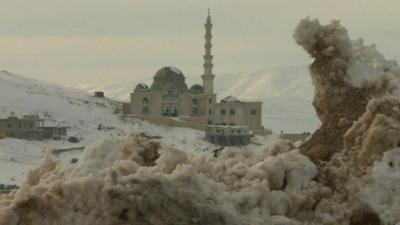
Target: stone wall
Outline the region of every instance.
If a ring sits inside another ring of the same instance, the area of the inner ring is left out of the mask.
[[[132,118],[134,118],[148,121],[158,125],[164,126],[168,126],[183,127],[190,128],[198,130],[205,131],[207,124],[208,123],[197,123],[185,121],[177,117],[154,116],[152,115],[136,115],[130,114],[132,115],[127,115],[127,117]]]

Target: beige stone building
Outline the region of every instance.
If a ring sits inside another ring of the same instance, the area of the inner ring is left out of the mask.
[[[7,117],[9,118],[4,118],[0,119],[0,133],[6,134],[4,136],[23,139],[33,140],[54,139],[61,139],[67,136],[67,127],[63,126],[44,126],[44,120],[39,118],[39,116],[35,115],[25,115],[20,118],[13,116]]]
[[[138,84],[130,96],[130,103],[126,107],[130,108],[122,110],[130,114],[139,115],[162,116],[178,117],[179,116],[188,116],[199,117],[213,114],[212,109],[216,99],[216,95],[212,91],[206,93],[202,85],[198,84],[192,85],[189,89],[185,81],[185,77],[181,71],[174,67],[162,67],[155,75],[153,79],[153,84],[149,87],[145,84]]]
[[[189,87],[186,83],[184,73],[175,67],[170,66],[164,67],[157,71],[153,78],[153,82],[150,86],[143,83],[137,84],[130,96],[130,102],[122,103],[122,112],[124,116],[134,117],[149,120],[156,123],[190,127],[205,130],[207,126],[226,126],[247,127],[250,131],[260,134],[266,133],[262,125],[262,102],[250,102],[242,101],[231,96],[224,98],[219,102],[217,102],[217,95],[214,90],[214,82],[213,65],[212,61],[213,57],[211,53],[212,26],[210,14],[208,15],[205,26],[205,51],[203,68],[204,72],[201,76],[202,80],[202,84],[194,84]]]

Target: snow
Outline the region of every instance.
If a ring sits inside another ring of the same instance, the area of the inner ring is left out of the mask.
[[[182,74],[182,73],[178,68],[171,66],[167,67],[172,71],[177,74]]]
[[[147,90],[150,88],[146,85],[148,84],[143,83],[139,83],[135,88],[135,90]]]
[[[353,86],[357,87],[361,87],[366,81],[371,81],[376,78],[380,75],[384,74],[389,71],[399,70],[399,68],[396,61],[390,61],[386,60],[384,56],[380,53],[378,51],[375,45],[364,45],[364,42],[361,38],[352,42],[353,57],[353,61],[348,70],[348,74],[351,74],[350,78],[350,82]]]
[[[110,139],[100,141],[86,148],[76,165],[61,166],[51,159],[51,154],[47,154],[40,167],[32,170],[18,191],[0,199],[0,224],[15,225],[20,223],[33,225],[50,224],[115,224],[123,222],[148,224],[298,224],[296,216],[310,211],[309,198],[319,191],[319,186],[312,181],[316,174],[311,161],[286,145],[281,144],[281,153],[275,156],[270,155],[272,147],[242,150],[225,149],[217,159],[209,152],[198,154],[175,148],[159,146],[154,141],[132,134],[124,138]],[[258,165],[267,165],[277,156],[283,162],[282,173],[290,175],[277,177],[264,166]],[[288,187],[282,186],[275,191],[270,190],[271,179],[280,180],[279,183],[287,183]],[[51,212],[51,216],[42,216],[42,210]],[[42,202],[30,208],[29,202]]]
[[[364,201],[373,207],[373,209],[379,213],[386,224],[394,224],[400,221],[400,148],[395,148],[386,152],[385,152],[382,159],[374,164],[372,171],[372,175],[373,181],[361,189],[360,199]]]
[[[0,139],[0,182],[8,184],[20,184],[28,170],[38,164],[47,149],[57,149],[76,148],[88,146],[105,138],[113,140],[125,136],[131,132],[142,132],[152,136],[160,136],[162,145],[182,149],[188,152],[208,152],[218,147],[204,140],[204,132],[186,128],[181,128],[158,126],[145,121],[130,119],[122,120],[115,110],[117,106],[114,102],[106,98],[96,98],[84,91],[64,87],[27,78],[6,72],[0,72],[0,117],[7,117],[12,111],[18,116],[34,113],[45,119],[45,125],[54,125],[61,124],[71,127],[68,131],[68,136],[76,135],[84,139],[78,143],[71,143],[64,141],[47,140],[43,141],[28,141],[10,138]],[[82,150],[75,150],[55,156],[55,160],[62,165],[71,164],[71,159],[80,157]],[[277,137],[256,137],[253,141],[257,144],[251,144],[248,148],[255,149],[260,148],[260,145],[273,141]],[[97,130],[99,124],[113,129]]]
[[[302,152],[318,163],[319,180],[333,191],[330,196],[319,203],[315,209],[321,222],[337,224],[399,224],[400,198],[400,175],[399,171],[400,155],[399,143],[400,123],[400,103],[399,96],[400,70],[396,62],[386,60],[376,49],[375,45],[365,46],[362,40],[351,41],[347,31],[337,20],[325,25],[320,25],[318,21],[307,18],[300,21],[294,32],[295,41],[309,54],[314,58],[314,62],[310,65],[310,72],[315,88],[314,105],[322,122],[321,128],[301,147]]]
[[[228,103],[240,102],[240,101],[239,99],[232,96],[228,96],[224,98],[221,100],[221,102]]]
[[[0,183],[20,184],[24,174],[29,169],[38,164],[46,149],[61,149],[79,147],[84,147],[104,138],[114,139],[118,137],[122,137],[134,131],[141,132],[154,136],[162,136],[163,145],[178,147],[192,152],[213,150],[217,147],[204,140],[204,132],[194,130],[186,128],[160,127],[145,121],[129,119],[123,120],[115,111],[118,105],[107,98],[94,98],[87,92],[26,78],[18,75],[3,71],[0,75],[0,118],[8,117],[13,111],[18,117],[27,114],[36,114],[45,120],[45,125],[53,125],[62,124],[69,127],[68,136],[76,135],[83,139],[78,143],[71,143],[64,141],[47,140],[43,141],[28,141],[10,138],[0,139],[0,174]],[[55,159],[65,164],[69,163],[72,158],[78,157],[81,151],[73,151],[61,155]],[[97,130],[99,124],[113,128],[104,130]]]
[[[6,139],[0,139],[0,183],[5,184],[20,184],[25,177],[27,172],[28,171],[37,165],[44,153],[44,146],[37,143],[32,143],[28,141],[16,139],[8,138]]]

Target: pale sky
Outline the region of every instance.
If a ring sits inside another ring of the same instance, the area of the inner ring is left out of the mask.
[[[400,0],[335,0],[230,0],[50,0],[1,0],[0,11],[0,70],[6,70],[26,76],[70,86],[131,78],[151,78],[158,69],[166,65],[175,65],[184,72],[186,76],[196,76],[202,74],[202,61],[204,38],[204,24],[208,8],[210,8],[214,26],[213,35],[214,73],[250,72],[258,71],[273,65],[297,65],[310,63],[311,60],[301,48],[294,43],[292,33],[299,20],[305,17],[319,18],[321,23],[326,23],[333,19],[338,19],[347,27],[352,39],[362,37],[367,44],[375,43],[380,51],[389,59],[400,60]]]

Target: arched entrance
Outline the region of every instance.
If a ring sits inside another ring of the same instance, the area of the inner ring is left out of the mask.
[[[176,117],[178,114],[177,108],[175,107],[170,107],[169,112],[170,110],[169,116],[174,117]]]
[[[178,115],[178,111],[176,107],[170,106],[171,107],[167,107],[163,108],[162,115],[172,117],[177,117]]]

